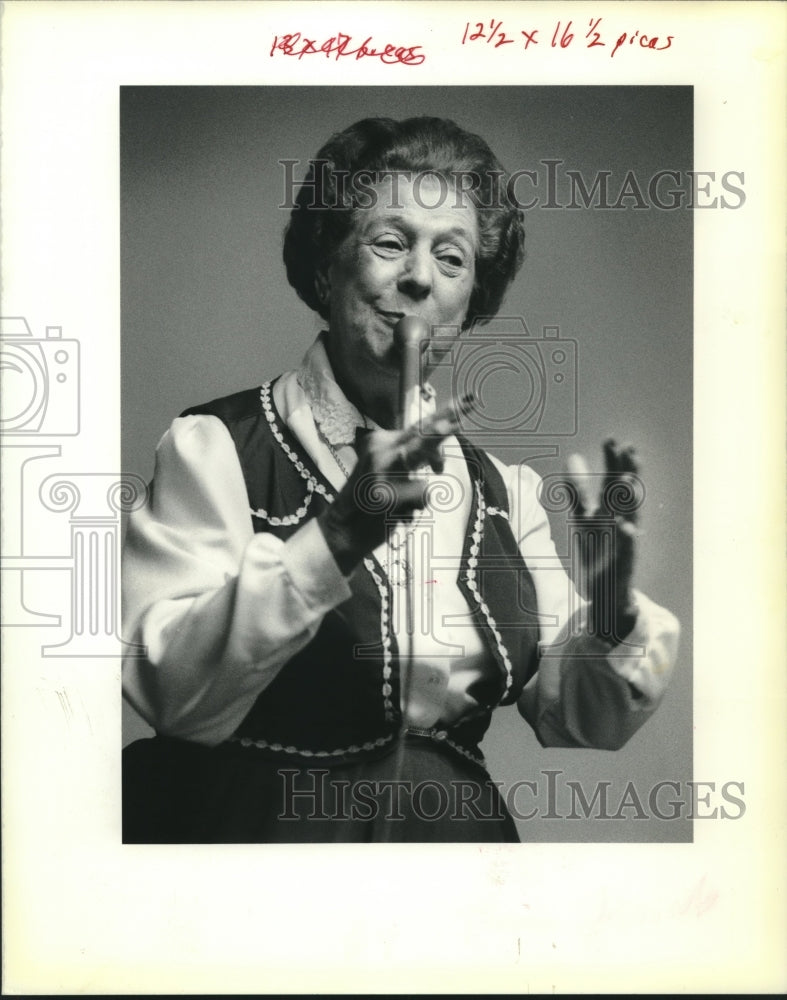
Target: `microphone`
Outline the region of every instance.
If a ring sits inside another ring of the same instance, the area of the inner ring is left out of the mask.
[[[420,375],[421,343],[429,337],[430,329],[429,325],[424,319],[414,316],[404,316],[396,324],[393,332],[394,342],[400,354],[401,360],[401,368],[399,390],[399,429],[407,427],[419,420],[421,398]]]

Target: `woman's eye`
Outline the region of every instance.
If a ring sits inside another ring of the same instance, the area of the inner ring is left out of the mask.
[[[451,251],[443,251],[438,254],[438,260],[444,267],[450,270],[459,270],[465,266],[465,259],[460,253]]]
[[[392,254],[400,252],[403,248],[402,242],[397,238],[389,236],[385,236],[375,240],[373,244],[375,250],[379,250],[386,254]]]

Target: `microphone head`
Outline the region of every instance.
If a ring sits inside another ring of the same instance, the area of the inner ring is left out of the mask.
[[[423,318],[406,314],[396,324],[393,332],[394,342],[401,352],[409,346],[417,345],[429,337],[430,326]]]

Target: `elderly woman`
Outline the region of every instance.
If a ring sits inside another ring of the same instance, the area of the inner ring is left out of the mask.
[[[423,322],[423,375],[438,359],[428,342],[435,332],[458,336],[480,318],[494,317],[523,259],[523,215],[506,191],[506,174],[483,140],[441,119],[365,119],[333,138],[321,149],[297,198],[285,237],[284,259],[290,284],[326,325],[298,368],[246,391],[193,408],[175,420],[160,442],[149,501],[131,517],[124,554],[125,621],[130,639],[145,645],[146,656],[124,664],[124,695],[158,733],[124,752],[124,836],[127,841],[212,842],[349,841],[497,841],[518,839],[512,818],[485,768],[479,746],[495,706],[515,704],[544,745],[616,749],[650,717],[662,697],[675,658],[678,622],[631,587],[635,533],[629,517],[616,517],[611,560],[582,555],[584,603],[556,564],[547,519],[537,499],[538,476],[525,464],[507,467],[458,433],[468,401],[439,410],[424,386],[420,421],[402,421],[400,390],[402,359],[395,332],[406,316]],[[607,477],[624,483],[637,472],[632,452],[607,443]]]

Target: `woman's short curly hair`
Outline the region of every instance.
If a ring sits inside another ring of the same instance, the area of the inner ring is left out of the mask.
[[[524,214],[508,193],[506,173],[482,137],[465,131],[450,120],[432,117],[416,117],[398,121],[386,118],[367,118],[332,136],[311,162],[309,172],[297,194],[284,237],[283,254],[288,280],[302,300],[327,321],[329,311],[317,292],[317,276],[326,270],[332,255],[351,229],[354,209],[364,205],[364,184],[367,200],[370,185],[395,172],[428,173],[443,179],[451,188],[465,190],[476,206],[479,232],[479,245],[474,286],[465,325],[496,315],[506,291],[524,260]]]

